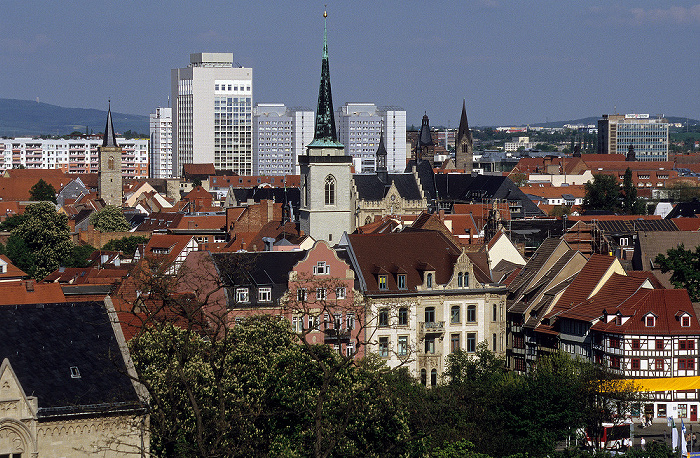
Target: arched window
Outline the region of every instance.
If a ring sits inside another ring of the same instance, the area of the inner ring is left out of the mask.
[[[421,383],[425,386],[427,383],[427,373],[425,369],[421,369],[420,378],[421,376]]]
[[[114,170],[115,168],[115,161],[114,156],[112,156],[110,155],[108,159],[108,169],[110,170]]]
[[[463,286],[468,288],[469,286],[469,273],[467,272],[465,272],[463,276]]]
[[[426,285],[428,288],[432,288],[433,278],[433,274],[428,272],[426,281]]]
[[[463,277],[461,272],[459,273],[458,274],[458,278],[457,285],[458,287],[462,287],[463,285]]]
[[[367,225],[371,223],[371,217],[369,216],[367,216],[365,220],[365,225]]]
[[[437,371],[436,369],[432,369],[431,372],[431,386],[436,386],[437,384]]]
[[[328,175],[325,180],[325,205],[335,205],[336,180],[332,175]]]

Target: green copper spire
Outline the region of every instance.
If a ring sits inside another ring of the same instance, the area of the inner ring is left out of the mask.
[[[327,33],[326,20],[327,14],[324,10],[324,35],[323,44],[322,65],[315,125],[315,134],[312,142],[308,147],[345,147],[337,139],[331,90],[330,76],[328,58]]]

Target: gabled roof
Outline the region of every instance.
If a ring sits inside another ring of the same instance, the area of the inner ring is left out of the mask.
[[[700,335],[700,325],[686,289],[679,289],[673,290],[667,289],[661,290],[641,289],[621,305],[619,309],[623,316],[631,317],[619,327],[614,320],[607,323],[600,321],[591,328],[612,333],[648,335]],[[648,327],[642,318],[652,311],[657,317],[654,327]],[[687,313],[691,318],[689,327],[682,327],[679,312]],[[610,310],[606,308],[607,314],[613,314],[618,310]]]
[[[38,397],[39,417],[84,414],[95,412],[105,413],[113,409],[133,408],[138,406],[138,397],[127,371],[111,322],[103,304],[96,302],[76,303],[39,303],[0,308],[0,321],[8,324],[0,328],[0,354],[8,358],[26,394]]]
[[[606,274],[616,260],[615,257],[598,254],[592,254],[575,279],[560,298],[548,315],[553,315],[569,308],[572,304],[575,305],[587,299],[595,290],[600,284]]]
[[[6,272],[0,272],[0,280],[12,279],[17,278],[17,279],[25,277],[24,278],[28,277],[28,275],[20,269],[14,265],[10,259],[5,255],[0,255],[0,264],[6,266],[0,270],[4,270]]]
[[[406,273],[406,291],[415,291],[416,287],[424,283],[423,273],[427,271],[435,271],[435,285],[443,285],[449,282],[453,274],[454,263],[462,251],[445,234],[435,231],[407,231],[398,233],[370,234],[352,234],[348,236],[352,252],[357,263],[354,268],[360,269],[366,291],[373,293],[380,292],[376,272],[399,273]],[[396,275],[388,275],[388,292],[399,292]],[[467,253],[471,260],[481,271],[481,277],[480,282],[490,281],[485,279],[484,267],[480,264],[478,259],[471,257],[472,253]]]
[[[59,284],[51,283],[38,283],[33,280],[14,280],[16,281],[0,282],[0,307],[21,304],[54,303],[65,302],[66,300]]]
[[[357,174],[353,175],[353,180],[360,200],[375,201],[384,199],[392,183],[393,183],[401,197],[408,200],[421,200],[422,196],[417,183],[412,173],[403,173],[399,174],[387,174],[388,179],[386,183],[382,182],[377,174]]]

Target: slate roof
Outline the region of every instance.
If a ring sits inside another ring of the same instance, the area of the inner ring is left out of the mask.
[[[408,200],[421,200],[422,196],[417,183],[412,173],[404,173],[400,174],[388,174],[388,179],[386,183],[382,182],[377,174],[354,174],[353,178],[359,199],[369,201],[376,201],[384,199],[392,183],[394,184],[401,197]]]
[[[264,252],[212,253],[211,256],[226,290],[229,307],[235,307],[235,287],[246,287],[253,288],[249,295],[250,302],[248,306],[264,305],[270,307],[270,303],[258,304],[258,296],[255,289],[262,286],[272,288],[272,304],[276,304],[288,288],[289,273],[297,263],[306,256],[307,251],[268,251]]]
[[[696,199],[690,202],[680,202],[676,204],[670,212],[666,215],[666,219],[671,219],[679,217],[688,217],[693,218],[697,217],[696,215],[700,213],[700,202]]]
[[[134,408],[138,406],[138,399],[133,385],[129,377],[109,318],[103,304],[98,302],[55,303],[7,306],[0,307],[0,321],[7,324],[0,328],[0,359],[8,358],[27,396],[37,396],[40,418],[69,414],[85,414],[108,411],[117,408]],[[77,367],[80,377],[71,377],[71,367]]]

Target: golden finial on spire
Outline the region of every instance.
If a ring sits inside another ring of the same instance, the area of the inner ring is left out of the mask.
[[[327,4],[325,4],[324,7],[324,15],[323,13],[324,18],[327,18]]]

